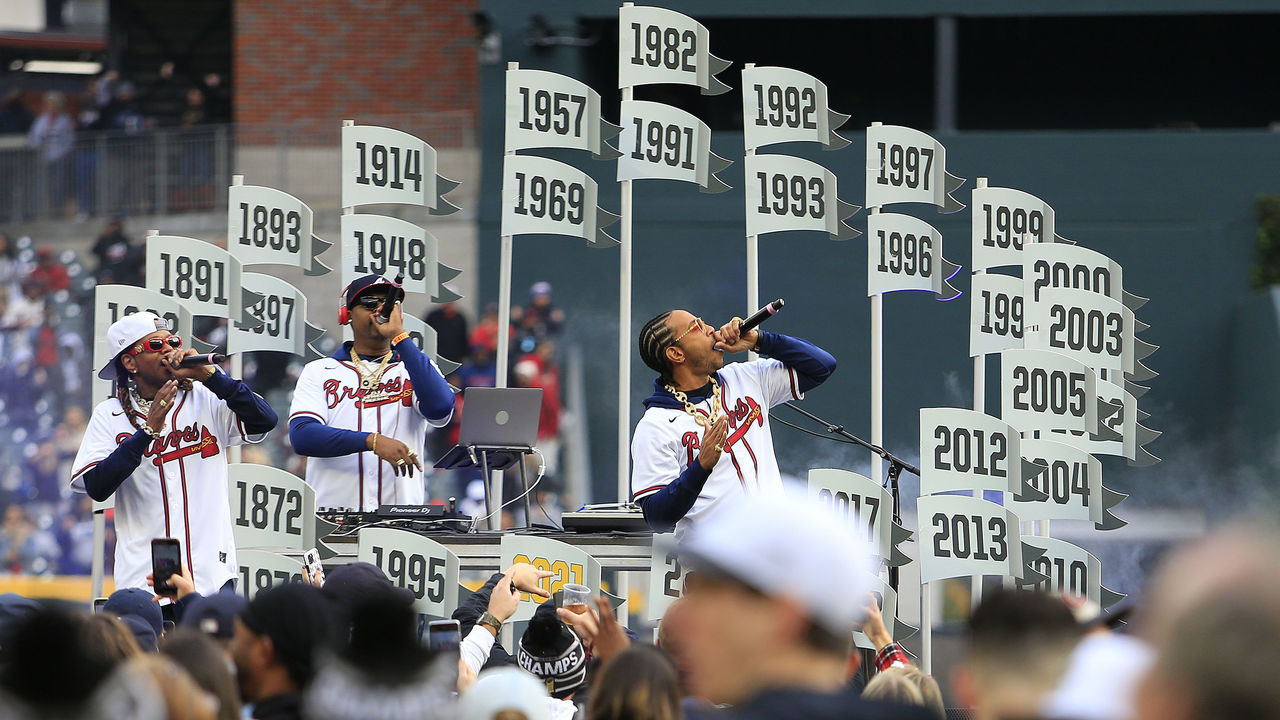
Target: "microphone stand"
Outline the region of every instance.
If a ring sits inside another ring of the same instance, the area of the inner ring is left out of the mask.
[[[901,524],[899,477],[903,470],[920,477],[919,468],[894,455],[883,448],[867,442],[846,431],[843,426],[831,423],[799,407],[791,402],[785,402],[784,405],[806,417],[825,426],[828,433],[839,436],[878,455],[888,463],[887,479],[881,485],[890,489],[892,500],[892,516],[894,522]],[[899,571],[895,566],[888,569],[890,586],[897,592],[899,581]]]

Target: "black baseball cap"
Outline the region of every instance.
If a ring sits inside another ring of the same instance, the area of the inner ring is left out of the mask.
[[[393,287],[397,284],[383,276],[375,274],[370,274],[361,277],[350,283],[346,291],[346,307],[349,309],[353,307],[360,296],[374,288],[382,286]]]

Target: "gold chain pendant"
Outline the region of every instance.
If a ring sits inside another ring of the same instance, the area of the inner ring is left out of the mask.
[[[693,417],[696,423],[704,428],[708,428],[718,420],[721,414],[720,410],[721,398],[721,387],[713,375],[710,379],[713,389],[710,413],[706,415],[698,413],[695,404],[689,401],[686,394],[670,385],[663,385],[679,402],[683,403],[686,413]]]

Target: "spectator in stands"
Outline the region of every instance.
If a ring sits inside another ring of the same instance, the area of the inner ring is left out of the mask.
[[[24,105],[22,89],[16,87],[9,90],[0,101],[0,135],[6,135],[17,134],[26,135],[34,121]]]
[[[143,114],[137,99],[136,88],[131,82],[123,81],[116,86],[114,101],[105,109],[106,128],[114,132],[107,138],[107,163],[115,176],[109,187],[109,196],[104,207],[109,210],[135,212],[147,209],[147,203],[151,198],[150,188],[154,173],[154,152],[143,149],[143,142],[135,136],[154,126],[154,121]]]
[[[1059,681],[1067,666],[1068,658],[1083,633],[1070,610],[1060,597],[1037,592],[996,589],[987,593],[968,621],[965,659],[954,672],[953,683],[957,698],[962,705],[973,708],[976,720],[994,720],[1036,717],[1039,713],[1043,702]]]
[[[46,94],[42,111],[30,127],[28,134],[28,144],[37,151],[48,197],[50,212],[55,217],[60,217],[64,211],[65,193],[76,129],[74,120],[67,110],[65,98],[61,93],[51,92]]]
[[[141,286],[145,261],[144,248],[140,245],[135,246],[124,233],[124,216],[117,215],[110,220],[96,239],[89,252],[97,258],[98,264],[95,274],[96,284],[121,284]]]
[[[231,106],[230,95],[221,75],[217,73],[208,73],[202,77],[203,90],[208,108],[209,121],[215,123],[226,123],[231,121]]]
[[[683,716],[681,705],[681,692],[676,670],[671,660],[662,650],[652,646],[637,644],[623,651],[603,668],[593,687],[585,716],[590,720],[681,720]]]
[[[446,302],[438,306],[426,315],[424,319],[425,323],[436,331],[437,339],[437,351],[440,356],[455,362],[461,362],[466,359],[468,352],[468,323],[455,302]]]
[[[0,570],[16,574],[44,574],[54,571],[59,551],[56,542],[50,534],[40,529],[32,522],[23,506],[11,503],[5,510],[3,523],[0,527]]]
[[[72,500],[75,505],[75,512],[65,512],[58,521],[55,538],[59,547],[59,573],[63,575],[88,575],[91,571],[94,546],[93,541],[92,500],[85,495]],[[64,478],[68,475],[63,472],[57,477]]]
[[[35,251],[36,265],[31,270],[28,276],[28,282],[33,283],[43,297],[57,291],[66,290],[70,287],[70,279],[65,268],[57,259],[52,248],[48,246],[41,246]]]
[[[184,109],[184,89],[182,81],[176,74],[176,67],[173,61],[166,60],[158,67],[156,79],[148,86],[144,84],[144,95],[142,99],[150,116],[154,117],[159,127],[172,127],[182,124]]]
[[[182,667],[195,683],[206,693],[217,700],[216,720],[238,720],[241,716],[241,702],[235,679],[231,672],[226,655],[214,640],[197,630],[183,627],[167,634],[160,648],[161,654],[173,660],[178,666]]]
[[[487,345],[480,343],[471,345],[471,352],[458,371],[458,375],[462,388],[473,387],[493,387],[496,383],[496,349],[490,349]]]
[[[682,541],[679,553],[699,579],[695,589],[685,596],[687,617],[680,625],[694,685],[713,702],[733,704],[727,718],[890,718],[927,718],[929,714],[921,709],[885,706],[860,700],[845,688],[852,633],[862,616],[858,601],[869,589],[869,555],[865,540],[812,504],[787,496],[767,498],[751,496],[726,507]]]
[[[56,503],[60,497],[60,492],[65,485],[66,476],[60,473],[61,467],[57,453],[56,445],[50,440],[38,443],[36,452],[23,460],[25,479],[31,493],[30,499],[47,503]]]
[[[237,670],[237,679],[242,698],[253,705],[253,717],[259,720],[292,720],[301,718],[301,697],[314,677],[320,655],[333,646],[333,617],[329,601],[316,588],[303,584],[285,584],[260,591],[236,619],[232,653]]]
[[[0,294],[10,296],[15,291],[30,269],[18,257],[17,247],[5,233],[0,232]]]
[[[529,348],[525,348],[526,353],[536,343],[558,335],[564,321],[564,312],[554,305],[552,299],[552,285],[547,281],[538,281],[531,286],[529,301],[513,320],[519,325],[522,337],[534,339]]]
[[[562,410],[559,370],[552,357],[554,350],[551,341],[544,341],[538,345],[534,352],[529,353],[516,362],[512,370],[511,387],[539,388],[543,390],[536,444],[541,453],[541,459],[535,455],[525,456],[525,469],[527,478],[536,478],[539,462],[544,463],[544,476],[535,489],[535,500],[541,508],[548,494],[557,494],[564,491],[558,480],[561,445],[560,431]],[[514,497],[524,490],[518,486],[519,476],[518,467],[507,470],[506,479],[510,482],[513,493],[505,497]],[[558,518],[547,518],[552,524],[558,524]]]
[[[480,321],[472,331],[468,342],[474,359],[477,352],[483,352],[487,357],[488,365],[496,361],[499,333],[498,323],[499,319],[497,303],[490,303],[485,306]],[[513,327],[508,327],[508,334],[510,338],[514,338],[515,332]]]

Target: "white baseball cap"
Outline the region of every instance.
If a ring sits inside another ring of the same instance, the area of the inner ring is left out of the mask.
[[[550,720],[549,697],[542,682],[528,672],[509,666],[487,670],[481,673],[473,686],[459,700],[457,716],[460,720],[491,720],[500,712],[508,710],[518,711],[530,720]]]
[[[764,498],[756,495],[734,503],[691,529],[678,548],[681,557],[693,568],[726,574],[769,596],[790,599],[806,611],[812,621],[835,633],[852,632],[861,621],[872,574],[868,542],[817,504],[790,495]]]
[[[107,333],[107,346],[112,358],[97,372],[100,379],[109,380],[115,378],[115,361],[121,353],[128,349],[139,340],[155,332],[169,329],[165,320],[148,311],[141,311],[122,317],[109,327]]]

